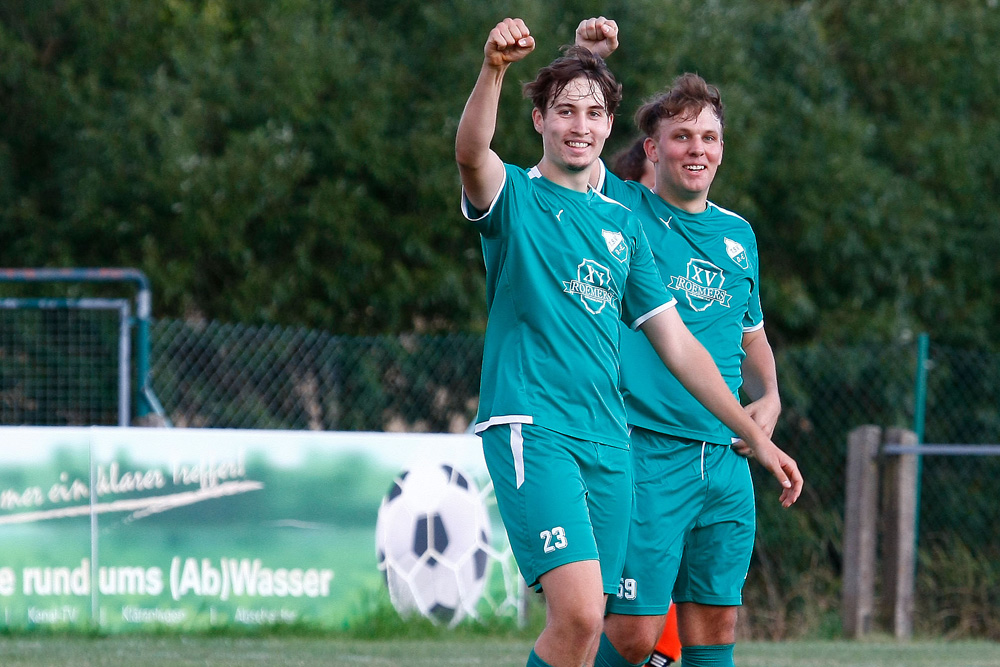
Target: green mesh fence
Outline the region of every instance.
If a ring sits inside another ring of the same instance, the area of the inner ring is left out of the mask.
[[[160,321],[151,325],[151,383],[172,426],[239,428],[443,432],[465,432],[475,417],[483,341],[479,335],[346,337],[306,329]],[[918,346],[914,343],[847,347],[811,346],[775,350],[784,409],[774,439],[798,460],[808,484],[794,509],[780,509],[776,482],[754,465],[759,521],[754,561],[747,582],[740,631],[743,637],[837,636],[838,632],[847,432],[863,424],[912,429],[915,417]],[[996,503],[995,480],[1000,479],[1000,456],[922,457],[915,629],[920,634],[1000,638],[1000,503]],[[927,365],[924,442],[942,444],[992,444],[1000,441],[1000,356],[931,345]],[[51,323],[46,330],[8,322],[0,327],[0,401],[0,422],[32,424],[86,423],[84,412],[51,407],[40,397],[30,410],[10,408],[30,385],[39,397],[66,391],[54,366],[27,379],[17,377],[26,364],[25,340],[42,339],[63,324]],[[81,405],[100,391],[85,384],[77,391]],[[73,418],[54,417],[50,409]],[[78,354],[63,350],[63,359]]]
[[[843,536],[844,488],[848,432],[862,424],[909,427],[912,421],[914,375],[916,367],[916,348],[913,344],[846,347],[812,346],[775,351],[783,408],[773,439],[796,459],[806,480],[802,497],[792,509],[783,511],[778,502],[779,486],[760,466],[752,465],[757,498],[758,526],[754,557],[744,592],[745,613],[741,617],[741,634],[766,640],[806,635],[837,635],[840,627],[840,577]]]
[[[337,430],[445,432],[463,432],[475,414],[482,352],[482,337],[465,335],[437,337],[406,336],[348,337],[301,329],[213,324],[203,326],[165,320],[153,326],[152,366],[153,386],[174,426]]]
[[[1000,639],[1000,505],[997,501],[997,482],[1000,478],[1000,456],[924,456],[920,462],[919,527],[915,625],[924,632],[953,637],[983,636]],[[988,355],[931,344],[927,376],[926,419],[924,442],[934,444],[1000,444],[1000,355]]]
[[[777,487],[769,476],[754,465],[758,513],[758,540],[745,591],[746,615],[742,618],[744,634],[766,638],[838,633],[847,433],[861,424],[913,428],[916,401],[917,345],[913,344],[845,348],[821,346],[776,351],[784,411],[773,438],[796,458],[807,480],[803,496],[792,511],[781,510],[776,501]],[[1000,478],[1000,456],[925,456],[921,458],[918,553],[914,624],[916,633],[931,636],[1000,638],[1000,505],[996,501],[996,480]],[[995,444],[1000,442],[1000,355],[972,352],[932,345],[928,362],[924,442],[940,444]]]

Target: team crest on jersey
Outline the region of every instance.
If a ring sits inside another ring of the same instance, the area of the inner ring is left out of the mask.
[[[605,241],[610,252],[617,258],[619,262],[627,262],[629,255],[629,249],[621,232],[614,231],[602,230],[602,234]]]
[[[705,310],[715,302],[725,307],[730,307],[731,296],[723,287],[725,280],[724,272],[719,268],[706,260],[691,258],[687,266],[687,276],[672,276],[669,289],[684,292],[693,310],[701,312]]]
[[[738,242],[724,237],[727,253],[734,262],[744,270],[748,270],[749,268],[748,256],[743,246]]]
[[[615,302],[616,298],[611,272],[608,268],[592,260],[586,259],[578,266],[578,274],[576,279],[564,282],[564,292],[573,295],[578,295],[586,309],[593,314],[599,314],[607,304]]]

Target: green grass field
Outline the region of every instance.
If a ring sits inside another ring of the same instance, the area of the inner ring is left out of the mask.
[[[148,667],[287,665],[301,667],[321,666],[328,667],[429,667],[471,665],[498,667],[523,667],[531,644],[529,640],[485,637],[440,638],[395,640],[368,640],[310,637],[239,638],[192,636],[121,636],[100,638],[44,636],[0,637],[0,665],[7,667],[109,667],[142,665]],[[737,646],[736,661],[739,667],[993,667],[1000,665],[1000,644],[984,642],[938,642],[918,641],[903,643],[887,640],[858,642],[828,641],[775,643],[745,642]]]

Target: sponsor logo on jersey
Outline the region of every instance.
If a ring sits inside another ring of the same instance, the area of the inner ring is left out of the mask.
[[[731,296],[723,287],[725,277],[723,271],[715,265],[705,260],[692,258],[687,264],[687,276],[672,276],[669,288],[686,294],[690,306],[696,311],[704,311],[715,302],[725,307],[730,307]]]
[[[609,250],[616,258],[620,262],[627,262],[629,255],[629,249],[621,232],[614,231],[602,230],[602,234]]]
[[[610,270],[606,267],[592,260],[586,259],[578,266],[577,279],[563,282],[564,292],[573,295],[578,295],[586,309],[593,314],[599,314],[607,304],[614,304],[617,298],[615,293]]]
[[[724,242],[726,246],[727,253],[734,262],[744,270],[748,270],[749,268],[748,256],[743,246],[738,242],[724,237]]]

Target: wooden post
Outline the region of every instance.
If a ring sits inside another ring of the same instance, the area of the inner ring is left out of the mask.
[[[912,638],[915,577],[916,543],[915,527],[917,494],[917,456],[913,454],[886,456],[884,461],[883,484],[883,562],[882,570],[883,592],[880,602],[880,616],[888,620],[897,639],[907,639]],[[917,444],[917,435],[910,430],[894,428],[886,431],[884,444],[912,446]]]
[[[881,442],[881,430],[878,426],[866,425],[852,430],[848,436],[847,469],[844,531],[842,587],[842,622],[844,635],[848,638],[859,638],[871,631],[874,611],[874,584],[878,507],[878,478],[877,457]]]

